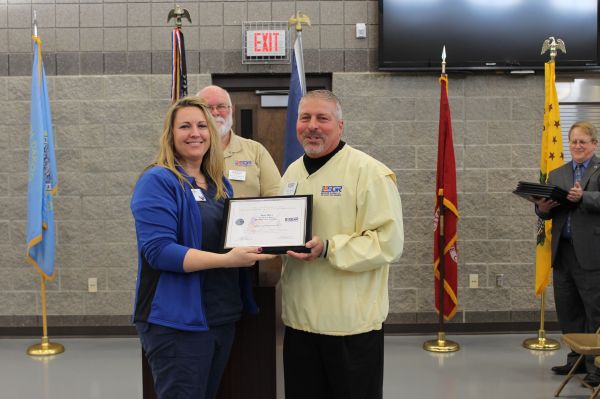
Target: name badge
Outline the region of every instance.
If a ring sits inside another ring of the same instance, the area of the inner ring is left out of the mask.
[[[229,180],[241,181],[245,181],[246,179],[246,171],[240,170],[229,170],[228,176]]]
[[[297,186],[297,182],[289,182],[283,189],[283,195],[294,195],[296,194]]]
[[[206,199],[201,189],[191,189],[192,193],[194,197],[197,202],[206,202]]]

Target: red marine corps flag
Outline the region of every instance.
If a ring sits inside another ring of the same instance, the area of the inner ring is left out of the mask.
[[[444,73],[440,79],[441,89],[438,148],[436,183],[436,203],[434,217],[434,263],[435,285],[435,305],[438,312],[440,311],[440,253],[440,247],[443,247],[443,312],[445,320],[450,320],[455,314],[457,310],[457,284],[458,262],[457,239],[457,224],[459,217],[457,202],[456,179],[456,169],[453,144],[450,109],[448,101],[447,87],[448,79]],[[444,229],[440,232],[440,224]]]

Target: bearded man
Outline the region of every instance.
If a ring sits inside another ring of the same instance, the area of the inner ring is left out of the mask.
[[[231,183],[233,187],[235,197],[253,197],[272,196],[279,194],[280,173],[271,156],[264,146],[258,142],[238,136],[232,131],[233,121],[233,107],[229,93],[221,87],[212,85],[200,90],[197,95],[206,102],[217,125],[223,149],[225,166],[224,173]]]

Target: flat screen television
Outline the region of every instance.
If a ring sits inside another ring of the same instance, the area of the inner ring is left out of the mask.
[[[559,53],[556,60],[557,69],[587,70],[599,68],[598,24],[598,0],[379,0],[379,70],[441,70],[441,51],[445,44],[447,53],[446,70],[543,70],[543,65],[549,58],[549,53],[540,55],[543,41],[550,36],[562,39],[566,46],[567,54]]]

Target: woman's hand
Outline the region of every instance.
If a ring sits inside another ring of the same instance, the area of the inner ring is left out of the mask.
[[[226,253],[217,253],[204,251],[193,249],[189,249],[185,255],[183,267],[185,272],[193,272],[201,270],[217,268],[248,267],[253,265],[258,261],[273,259],[276,255],[261,254],[263,248],[257,247],[237,247]]]
[[[276,255],[262,254],[262,248],[258,247],[237,247],[223,255],[226,257],[226,261],[227,267],[247,267],[252,266],[258,261],[262,261],[276,258]]]

